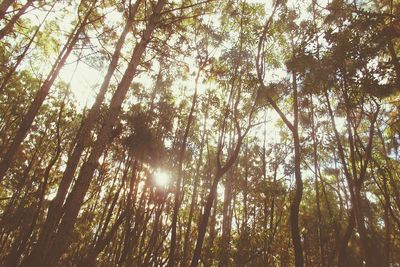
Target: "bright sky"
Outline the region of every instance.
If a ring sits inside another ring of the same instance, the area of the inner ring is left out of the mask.
[[[96,94],[104,76],[104,74],[89,66],[83,62],[79,62],[78,64],[74,63],[68,64],[61,70],[60,77],[64,82],[69,83],[70,81],[70,88],[76,99],[76,103],[79,109],[83,109],[86,106],[90,107],[94,101]],[[179,88],[186,87],[188,90],[188,95],[192,95],[194,76],[185,81],[180,81]],[[115,25],[120,19],[120,13],[111,10],[107,10],[107,21],[111,21]],[[269,82],[270,81],[279,80],[287,74],[283,71],[279,70],[273,73],[267,72]],[[267,11],[268,12],[272,2],[264,0],[246,0],[247,3],[256,4],[261,4],[265,3]],[[62,29],[68,29],[68,24],[70,28],[72,16],[70,17],[66,17],[61,20]],[[142,74],[139,80],[147,85],[151,85],[152,81],[145,82],[149,79]],[[199,93],[203,93],[207,88],[207,86],[200,82],[199,85]],[[75,62],[78,58],[74,55],[71,55],[68,62]],[[191,65],[190,72],[194,71]],[[106,66],[104,66],[104,71],[105,73]]]
[[[84,63],[81,62],[77,64],[76,63],[68,64],[61,70],[60,74],[60,78],[64,81],[68,83],[70,82],[70,88],[76,99],[76,104],[79,109],[82,109],[86,106],[90,107],[93,103],[97,92],[103,80],[104,76],[102,73]],[[70,57],[72,62],[76,60],[76,56],[72,55]]]

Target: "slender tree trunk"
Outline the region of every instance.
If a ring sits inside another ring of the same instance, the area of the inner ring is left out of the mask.
[[[200,258],[203,244],[211,211],[212,206],[214,201],[217,194],[217,187],[220,180],[225,173],[229,170],[236,160],[239,153],[242,142],[244,136],[239,136],[234,150],[232,154],[229,158],[225,165],[222,167],[218,164],[221,167],[218,167],[214,178],[212,184],[210,191],[208,195],[207,200],[198,230],[198,236],[191,264],[191,267],[198,267],[198,262]]]
[[[368,146],[365,149],[364,157],[365,158],[361,165],[361,170],[357,171],[356,152],[356,146],[354,138],[354,134],[351,127],[352,123],[350,116],[350,104],[346,91],[343,92],[347,124],[347,131],[349,143],[351,173],[348,169],[345,157],[345,153],[341,143],[339,134],[336,128],[333,112],[330,103],[328,93],[325,93],[328,109],[336,139],[340,158],[341,159],[346,179],[348,183],[350,194],[350,199],[352,206],[348,227],[344,236],[344,238],[348,237],[347,242],[342,241],[340,246],[347,245],[349,238],[348,233],[353,233],[351,227],[357,226],[358,231],[360,235],[360,244],[365,261],[367,266],[377,266],[374,257],[374,253],[371,249],[370,241],[365,226],[365,220],[362,208],[362,200],[361,191],[363,182],[366,178],[367,166],[371,159],[373,135],[374,135],[375,124],[379,109],[378,107],[373,118],[370,122]],[[339,259],[338,264],[344,264],[343,252],[343,248],[339,248]],[[346,78],[344,73],[344,89],[346,86]]]
[[[325,92],[325,96],[329,115],[336,141],[339,157],[342,164],[342,168],[347,182],[350,193],[351,203],[354,196],[354,186],[353,179],[349,170],[348,167],[345,155],[344,148],[343,148],[339,133],[337,129],[332,108],[330,102],[328,92]],[[355,216],[353,206],[350,211],[350,214],[347,227],[343,236],[339,241],[337,245],[338,249],[337,248],[338,254],[338,266],[345,266],[346,255],[348,243],[352,235],[355,225]]]
[[[318,177],[319,172],[318,161],[318,142],[316,130],[315,119],[314,109],[312,96],[310,96],[311,102],[311,116],[312,130],[313,150],[314,171],[315,179],[315,189],[317,209],[318,228],[317,231],[319,239],[319,245],[320,261],[321,267],[325,267],[325,254],[324,249],[325,245],[323,237],[322,221],[320,200],[320,196],[319,187],[320,187]]]
[[[218,263],[218,267],[230,266],[229,262],[231,250],[230,249],[231,220],[231,204],[233,196],[232,188],[233,178],[234,178],[233,169],[231,169],[227,175],[224,187],[224,191],[223,216],[222,226],[221,247],[221,252],[220,259]]]
[[[14,2],[17,2],[14,0],[3,0],[1,4],[0,5],[0,21],[3,20],[8,9]]]
[[[81,267],[85,267],[96,266],[96,260],[98,256],[110,242],[114,236],[117,231],[119,227],[123,222],[126,214],[122,213],[116,220],[107,234],[99,240],[96,243],[95,247],[90,251],[88,255],[78,266]]]
[[[28,0],[19,10],[16,15],[14,15],[11,19],[0,31],[0,40],[1,40],[9,33],[13,30],[15,24],[22,15],[25,14],[26,10],[30,7],[35,0]],[[1,13],[0,16],[2,15]],[[5,2],[7,2],[6,0]]]
[[[13,76],[19,65],[20,65],[26,54],[29,50],[41,27],[44,23],[47,17],[52,11],[55,4],[55,1],[54,3],[51,7],[42,21],[33,34],[28,43],[25,47],[22,53],[17,57],[17,61],[15,63],[3,79],[0,86],[0,93],[4,90],[7,84]]]
[[[57,232],[54,237],[54,241],[51,247],[48,248],[44,256],[40,257],[40,251],[44,248],[37,248],[36,253],[32,255],[33,262],[38,265],[52,266],[56,263],[68,244],[69,237],[73,230],[74,225],[85,196],[97,167],[98,161],[107,145],[110,141],[112,131],[120,112],[122,103],[127,93],[143,54],[156,26],[160,18],[160,13],[167,0],[159,0],[157,4],[154,8],[153,13],[150,17],[148,24],[140,41],[135,47],[128,67],[112,98],[111,103],[103,124],[88,160],[82,166],[79,175],[73,188],[64,205],[64,214]]]
[[[290,206],[290,221],[291,235],[295,256],[295,267],[304,267],[304,261],[298,222],[299,212],[299,207],[302,199],[303,185],[301,174],[301,152],[300,141],[298,131],[298,114],[299,110],[298,105],[297,79],[295,71],[292,73],[293,105],[293,110],[294,120],[292,124],[277,104],[270,93],[264,82],[264,70],[263,65],[264,47],[264,43],[266,39],[272,19],[279,5],[279,1],[276,1],[273,8],[272,14],[267,21],[263,28],[263,31],[258,44],[258,51],[256,60],[258,81],[261,87],[261,89],[265,91],[267,100],[292,133],[294,145],[295,193]]]
[[[5,265],[10,267],[17,266],[21,254],[26,250],[26,246],[29,239],[32,235],[41,211],[46,192],[50,177],[51,170],[56,163],[59,158],[62,151],[61,144],[61,139],[60,126],[65,103],[64,101],[61,106],[57,122],[57,144],[56,151],[46,168],[43,176],[44,180],[41,186],[38,190],[39,191],[39,198],[36,211],[28,228],[28,229],[22,231],[19,239],[16,240],[13,245],[11,251],[7,257]]]
[[[368,144],[364,154],[365,158],[361,165],[361,169],[357,175],[356,162],[356,146],[354,138],[356,134],[356,129],[352,130],[351,127],[352,124],[350,116],[350,105],[346,90],[344,93],[346,115],[348,136],[350,148],[350,159],[353,172],[353,176],[355,180],[354,187],[354,195],[352,200],[353,202],[354,211],[357,228],[360,235],[361,246],[366,264],[367,267],[377,266],[376,257],[374,257],[374,249],[372,249],[373,245],[368,235],[367,230],[365,226],[365,219],[362,202],[363,199],[361,193],[363,183],[366,177],[367,167],[371,158],[373,137],[374,135],[374,129],[376,118],[378,114],[379,109],[370,123],[369,136]],[[343,81],[346,83],[346,76]]]
[[[146,250],[146,256],[143,261],[143,266],[151,266],[153,265],[150,265],[151,259],[152,257],[156,257],[155,251],[157,250],[156,245],[157,245],[157,241],[160,237],[160,218],[162,214],[165,202],[163,201],[162,203],[156,212],[154,221],[153,222],[153,227],[148,243]]]
[[[208,118],[208,113],[206,109],[206,113],[204,118],[202,135],[201,136],[200,148],[199,157],[197,164],[194,178],[194,182],[190,208],[186,231],[185,234],[184,240],[183,255],[182,266],[187,266],[188,264],[188,257],[190,241],[191,228],[194,215],[195,205],[197,204],[198,190],[200,174],[200,167],[203,162],[203,151],[205,142],[206,128],[206,122]]]
[[[116,192],[113,194],[110,193],[105,202],[106,202],[104,210],[101,216],[99,221],[99,225],[94,236],[92,244],[92,249],[96,244],[97,240],[102,239],[111,220],[112,215],[122,190],[125,183],[128,172],[131,165],[131,160],[128,156],[124,162],[125,166],[123,174],[122,181]],[[114,188],[117,178],[120,178],[118,174],[119,174],[119,170],[123,162],[121,161],[119,165],[113,180],[111,188]],[[136,168],[134,167],[132,178],[133,181],[134,177]]]
[[[291,213],[290,213],[291,235],[295,253],[295,263],[296,267],[300,267],[304,266],[304,262],[301,241],[299,229],[299,207],[301,202],[303,190],[303,184],[301,174],[301,148],[300,141],[298,133],[298,119],[299,115],[297,90],[297,80],[296,75],[294,72],[292,76],[293,84],[293,97],[294,101],[293,108],[294,109],[293,138],[295,154],[295,182],[296,180],[295,193],[290,207]]]
[[[94,8],[93,5],[86,14],[84,18],[77,28],[74,30],[66,44],[59,55],[57,60],[49,74],[41,87],[37,93],[29,109],[23,118],[13,140],[11,144],[7,150],[0,164],[0,181],[3,179],[13,160],[21,144],[22,143],[31,127],[34,120],[38,112],[49,92],[61,69],[64,65],[66,61],[73,49],[86,25],[88,19]]]
[[[215,266],[214,262],[216,258],[215,252],[214,252],[213,248],[216,235],[216,220],[218,201],[218,197],[216,197],[216,199],[213,204],[211,211],[209,222],[208,233],[208,237],[207,241],[202,250],[202,254],[200,258],[200,263],[204,266]]]
[[[195,90],[193,95],[191,107],[187,121],[184,134],[179,152],[178,167],[178,176],[176,184],[176,189],[174,201],[174,206],[172,219],[171,238],[169,255],[169,259],[167,267],[171,267],[175,266],[175,254],[177,239],[176,234],[177,222],[179,210],[181,203],[181,187],[183,176],[183,164],[184,156],[186,149],[187,141],[191,126],[194,119],[194,115],[197,103],[197,94],[198,80],[201,72],[201,68],[199,68],[195,81]]]
[[[207,201],[205,206],[203,215],[201,219],[200,226],[199,224],[198,236],[195,249],[193,255],[192,261],[191,263],[191,267],[197,267],[199,259],[200,259],[202,246],[204,241],[204,239],[206,232],[209,218],[211,213],[211,209],[217,192],[217,186],[219,181],[222,176],[221,174],[217,173],[216,177],[215,177],[209,194],[207,198]]]

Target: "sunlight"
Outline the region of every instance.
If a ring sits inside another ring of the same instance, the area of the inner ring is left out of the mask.
[[[218,197],[222,198],[223,200],[225,192],[225,188],[222,184],[218,184],[217,187],[217,191]]]
[[[159,170],[154,173],[154,181],[156,185],[165,187],[166,186],[170,183],[170,177],[168,173],[164,171]]]

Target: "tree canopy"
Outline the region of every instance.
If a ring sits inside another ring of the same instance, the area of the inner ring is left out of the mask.
[[[295,266],[398,266],[400,262],[400,1],[286,0],[64,0],[3,0],[0,4],[0,266],[34,266]]]

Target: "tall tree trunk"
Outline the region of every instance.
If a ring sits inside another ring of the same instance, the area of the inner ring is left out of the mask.
[[[150,264],[152,256],[154,259],[156,256],[154,252],[157,250],[156,245],[157,245],[157,241],[160,237],[160,218],[162,214],[164,206],[164,199],[161,204],[156,211],[155,217],[153,223],[153,227],[148,243],[146,250],[146,255],[143,261],[142,267],[143,266],[153,266]]]
[[[264,44],[266,40],[273,17],[280,3],[276,1],[273,8],[272,13],[264,25],[263,30],[258,43],[258,49],[256,61],[257,78],[262,90],[266,93],[267,100],[292,133],[294,145],[295,192],[290,207],[290,221],[291,235],[295,256],[295,267],[304,267],[304,261],[300,235],[298,222],[299,218],[299,207],[302,199],[303,185],[301,174],[301,150],[298,129],[298,114],[299,110],[298,105],[297,79],[296,74],[293,70],[292,75],[293,105],[294,120],[292,124],[273,98],[270,91],[266,86],[264,82],[264,68],[263,66],[265,49]]]
[[[314,109],[313,99],[310,95],[311,103],[311,123],[312,132],[311,132],[313,144],[313,154],[314,168],[315,182],[314,180],[315,188],[316,199],[317,209],[317,215],[318,225],[317,232],[319,239],[319,245],[320,263],[321,267],[325,267],[325,254],[324,249],[325,245],[322,231],[323,231],[322,227],[321,208],[320,202],[319,181],[318,177],[319,173],[318,160],[318,142],[316,129]]]
[[[81,267],[85,267],[96,266],[96,260],[98,256],[110,242],[114,236],[117,231],[119,227],[123,222],[125,218],[126,213],[122,212],[116,220],[107,234],[96,242],[96,244],[94,248],[90,250],[89,254],[86,257],[78,266]]]
[[[203,151],[205,142],[206,128],[206,124],[208,117],[208,113],[206,108],[206,113],[204,118],[202,135],[201,136],[200,148],[199,157],[197,164],[193,184],[193,189],[190,207],[189,214],[184,240],[183,253],[182,266],[188,266],[188,257],[190,242],[190,238],[192,223],[194,215],[195,205],[197,204],[198,190],[200,174],[200,167],[203,162]]]
[[[41,27],[44,23],[49,14],[51,13],[56,2],[54,2],[54,3],[46,14],[39,26],[36,29],[34,33],[31,38],[30,38],[28,43],[24,48],[23,52],[19,55],[17,56],[17,60],[15,63],[8,72],[3,79],[0,86],[0,93],[4,90],[7,84],[13,76],[15,72],[29,50]]]
[[[15,24],[18,20],[26,11],[32,4],[35,0],[28,0],[19,10],[16,15],[14,15],[11,19],[0,31],[0,40],[1,40],[9,33],[13,30]],[[7,2],[6,0],[5,2]],[[0,15],[1,17],[1,13]]]
[[[75,138],[76,142],[71,155],[68,160],[60,183],[55,197],[50,204],[46,220],[42,229],[38,244],[39,247],[45,246],[45,244],[49,242],[49,238],[56,228],[62,215],[62,205],[63,205],[74,176],[75,172],[84,150],[90,142],[90,134],[99,116],[101,106],[103,102],[112,77],[117,67],[121,51],[127,35],[130,29],[131,23],[138,9],[141,0],[138,0],[135,4],[130,12],[130,16],[127,20],[123,30],[118,40],[105,77],[96,98],[95,102],[89,111],[86,118],[82,121],[81,129]]]
[[[87,21],[94,8],[95,0],[93,4],[86,14],[83,20],[79,23],[70,36],[69,39],[62,50],[46,79],[36,94],[35,98],[21,122],[13,140],[0,163],[0,181],[3,179],[13,160],[21,144],[22,143],[31,127],[34,120],[38,112],[49,92],[61,69],[72,51],[87,23]]]
[[[365,219],[362,202],[363,199],[361,193],[363,183],[366,178],[367,167],[371,159],[372,147],[376,117],[378,113],[379,109],[370,123],[369,136],[368,144],[364,154],[365,158],[361,165],[361,169],[357,174],[356,157],[356,144],[354,139],[356,135],[356,129],[352,130],[352,124],[350,112],[350,104],[346,89],[346,77],[344,73],[344,80],[345,88],[344,95],[347,126],[348,137],[350,149],[350,159],[354,180],[354,195],[352,200],[353,202],[354,211],[357,228],[360,235],[360,243],[366,264],[367,267],[372,267],[378,265],[374,256],[374,251],[372,248],[373,245],[368,235],[365,225]]]
[[[218,267],[230,266],[229,262],[231,250],[230,249],[231,221],[232,221],[231,216],[231,204],[233,196],[233,192],[232,191],[234,174],[233,173],[233,168],[231,168],[226,178],[224,190],[223,217],[222,225],[221,248],[221,252],[220,259],[218,263]]]
[[[185,130],[179,152],[178,165],[178,176],[176,184],[176,190],[174,200],[174,204],[172,220],[171,233],[171,238],[169,255],[169,259],[167,267],[171,267],[175,266],[175,254],[177,239],[176,234],[177,236],[177,223],[179,210],[181,203],[181,190],[183,175],[183,164],[184,156],[186,149],[187,141],[191,126],[194,119],[194,113],[196,108],[197,102],[197,94],[198,80],[200,76],[201,70],[201,66],[197,73],[195,80],[195,89],[192,100],[191,108],[189,113]]]
[[[292,76],[293,88],[293,98],[294,102],[293,107],[294,113],[293,134],[295,165],[295,182],[296,180],[295,193],[290,208],[291,212],[290,213],[291,235],[295,253],[295,263],[296,267],[300,267],[304,266],[304,262],[301,241],[299,229],[299,207],[301,202],[303,190],[303,184],[301,174],[301,148],[299,136],[298,131],[298,120],[299,116],[297,88],[297,80],[296,75],[294,72]]]
[[[134,48],[131,59],[122,79],[118,86],[110,104],[109,110],[105,116],[104,122],[88,159],[82,166],[79,175],[73,188],[64,205],[64,215],[61,220],[58,230],[54,237],[51,247],[45,248],[45,254],[41,256],[43,248],[37,247],[31,257],[30,263],[45,266],[51,266],[56,263],[68,244],[69,238],[73,230],[75,222],[84,199],[86,193],[93,178],[93,174],[97,167],[99,158],[110,141],[112,131],[120,112],[122,103],[127,93],[143,54],[150,39],[159,21],[161,11],[167,0],[159,0],[155,7],[140,41]]]
[[[339,153],[339,158],[342,164],[342,168],[347,182],[351,197],[354,195],[354,188],[353,179],[347,165],[347,162],[345,156],[344,148],[343,148],[339,133],[336,126],[333,110],[330,103],[329,96],[328,92],[325,92],[325,96],[328,112],[333,130],[337,145],[338,155]],[[347,226],[344,234],[341,239],[338,239],[337,249],[338,253],[338,266],[345,266],[346,255],[348,243],[352,235],[355,225],[355,216],[353,206],[350,211],[350,214]]]
[[[191,267],[197,267],[199,261],[204,240],[211,211],[215,198],[217,194],[217,187],[219,182],[222,177],[232,166],[236,160],[239,154],[240,149],[244,135],[239,135],[235,148],[233,152],[229,157],[227,161],[224,166],[218,164],[214,179],[213,179],[210,191],[207,197],[206,205],[205,206],[203,215],[202,215],[199,227],[197,240],[191,264]],[[218,160],[219,163],[219,157]]]

